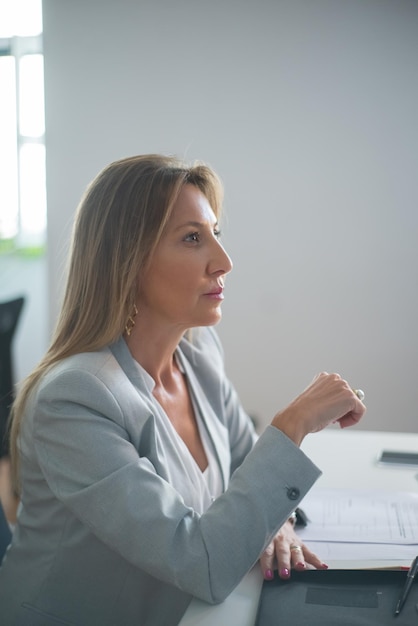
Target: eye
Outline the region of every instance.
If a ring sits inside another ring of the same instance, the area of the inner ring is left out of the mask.
[[[218,239],[221,237],[221,233],[222,234],[220,229],[219,228],[215,228],[213,232],[215,237]]]
[[[200,240],[200,235],[198,231],[190,233],[185,237],[185,241],[188,242],[198,243]]]

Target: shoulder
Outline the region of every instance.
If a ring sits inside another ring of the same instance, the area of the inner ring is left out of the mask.
[[[110,370],[114,370],[114,358],[108,346],[100,350],[92,352],[79,353],[63,359],[51,367],[44,376],[40,385],[40,388],[46,387],[63,379],[71,377],[88,379],[90,374],[92,378],[106,378],[106,372]]]
[[[113,353],[113,346],[108,346],[93,352],[79,353],[64,359],[52,367],[43,377],[38,386],[36,396],[38,401],[79,403],[85,406],[89,406],[98,411],[112,410],[119,414],[126,411],[133,405],[137,405],[140,398],[140,393],[145,387],[140,375],[131,358],[125,355],[120,359]]]
[[[63,379],[76,378],[80,378],[91,383],[94,380],[102,381],[103,384],[110,387],[117,387],[125,380],[131,381],[137,383],[141,377],[138,369],[123,339],[122,337],[113,344],[104,347],[96,351],[78,353],[61,360],[57,363],[44,375],[42,383],[45,386]]]
[[[121,373],[109,348],[105,348],[96,352],[80,353],[66,358],[55,364],[44,374],[37,387],[35,396],[38,402],[47,402],[55,404],[65,402],[76,402],[86,404],[95,404],[98,398],[108,401],[115,395],[111,392],[114,387],[112,381],[116,377],[121,382]]]

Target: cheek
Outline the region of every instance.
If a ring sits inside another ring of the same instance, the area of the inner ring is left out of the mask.
[[[154,271],[150,272],[147,276],[144,283],[143,294],[146,300],[155,302],[158,301],[166,301],[169,299],[178,299],[182,296],[193,291],[195,282],[193,278],[193,274],[188,267],[183,264],[175,263],[168,263]]]
[[[166,285],[179,288],[193,287],[196,282],[200,269],[194,258],[178,258],[174,255],[165,257],[164,262],[160,264],[157,274],[158,274],[157,280]]]
[[[145,301],[149,304],[158,302],[161,304],[170,300],[174,306],[176,303],[175,299],[178,298],[178,306],[185,298],[190,302],[192,295],[198,291],[204,272],[204,260],[194,253],[180,253],[176,250],[170,248],[166,249],[160,249],[154,257],[150,266],[144,276],[143,289],[141,290]]]

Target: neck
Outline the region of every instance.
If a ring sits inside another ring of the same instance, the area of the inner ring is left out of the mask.
[[[153,379],[156,385],[166,385],[172,378],[174,372],[178,370],[174,360],[174,354],[185,331],[158,333],[141,330],[139,323],[134,328],[129,336],[125,336],[125,339],[132,356],[150,375]]]

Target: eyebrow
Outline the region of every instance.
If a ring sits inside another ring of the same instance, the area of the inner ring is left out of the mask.
[[[205,227],[207,226],[207,222],[188,221],[190,222],[186,222],[179,225],[175,228],[176,231],[187,227],[200,228]],[[215,221],[212,226],[213,228],[218,227],[218,221]]]

